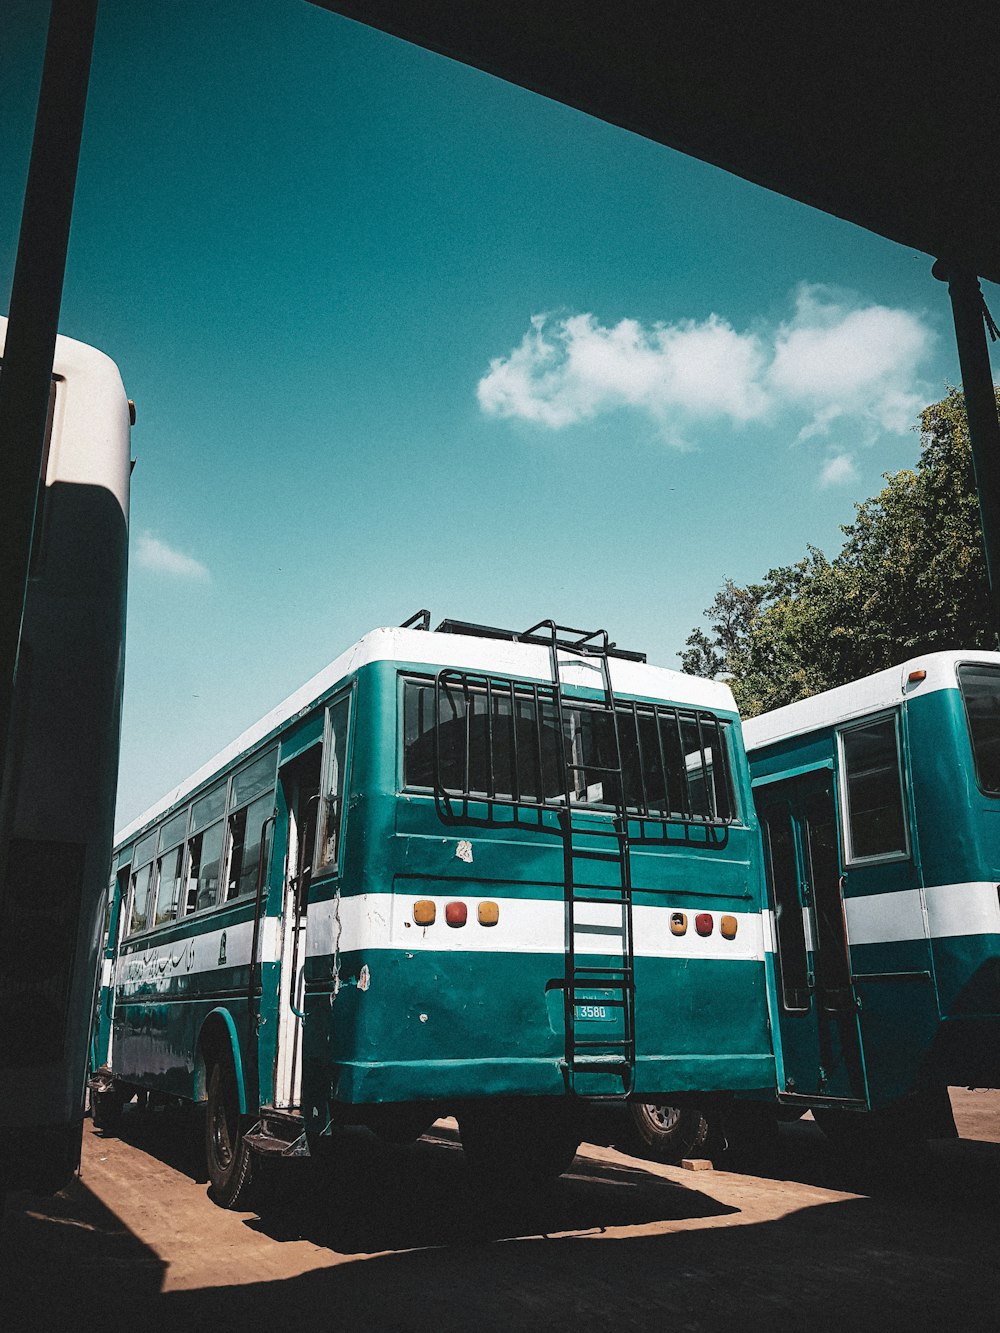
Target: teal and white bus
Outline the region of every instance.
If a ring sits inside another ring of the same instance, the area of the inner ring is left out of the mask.
[[[934,652],[743,723],[764,846],[769,898],[765,919],[769,965],[773,961],[773,1007],[779,1100],[811,1107],[825,1128],[844,1137],[879,1130],[944,1136],[955,1131],[945,1093],[948,1084],[1000,1087],[1000,653]]]
[[[775,1068],[769,1030],[759,841],[739,723],[728,687],[652,666],[595,635],[543,623],[522,634],[446,621],[432,633],[424,612],[416,624],[373,631],[120,834],[111,865],[115,904],[92,1090],[96,1119],[110,1129],[135,1091],[207,1103],[205,1139],[212,1198],[225,1207],[245,1202],[255,1159],[319,1152],[339,1123],[365,1124],[390,1138],[416,1137],[441,1114],[457,1114],[467,1159],[482,1177],[524,1182],[559,1174],[572,1160],[581,1136],[581,1108],[593,1099],[696,1098],[723,1091],[774,1093]]]
[[[0,1051],[0,1187],[54,1189],[65,1185],[80,1161],[89,1037],[105,918],[107,860],[111,850],[122,694],[130,463],[131,408],[116,365],[102,352],[61,336],[56,340],[42,472],[12,711],[10,761],[1,792],[9,813],[8,840],[0,855],[0,1000],[8,1020]],[[7,320],[0,317],[0,361],[6,341]]]

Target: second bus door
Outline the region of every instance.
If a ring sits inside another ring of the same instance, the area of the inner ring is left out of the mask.
[[[779,1093],[854,1104],[865,1103],[867,1093],[843,902],[843,885],[832,771],[824,769],[795,778],[757,786],[755,798],[762,828],[771,908],[775,925],[778,1032],[780,1040]]]

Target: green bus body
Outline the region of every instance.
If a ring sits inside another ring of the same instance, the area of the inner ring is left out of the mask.
[[[309,1134],[323,1135],[338,1121],[363,1121],[378,1107],[420,1104],[438,1114],[475,1099],[628,1093],[644,1099],[685,1092],[764,1091],[775,1088],[761,908],[763,877],[746,760],[728,690],[649,667],[629,667],[615,686],[617,697],[688,706],[696,690],[703,720],[717,719],[725,746],[733,808],[728,822],[660,821],[658,838],[630,820],[635,1048],[628,1079],[595,1068],[574,1078],[567,1068],[566,994],[567,918],[565,853],[557,808],[528,797],[491,813],[485,794],[448,809],[438,792],[405,771],[404,728],[442,670],[457,667],[510,682],[546,680],[549,656],[541,647],[412,630],[380,630],[373,633],[119,838],[112,870],[115,897],[93,1058],[122,1086],[204,1101],[207,1063],[221,1042],[231,1049],[243,1114],[278,1106],[300,1115]],[[258,878],[218,875],[244,891],[197,911],[203,843],[196,846],[183,814],[221,783],[231,783],[222,868],[231,860],[233,839],[262,839]],[[622,1019],[613,988],[596,985],[573,996],[577,1040],[614,1047]],[[168,917],[173,876],[178,902],[196,909],[156,925],[153,907],[136,916],[137,850],[153,847],[151,902],[161,896]],[[590,966],[615,968],[620,948],[606,946],[598,907],[594,922],[574,925],[576,951]],[[245,803],[262,827],[240,816],[235,783],[252,763],[273,765],[272,783]],[[566,703],[600,702],[600,690],[567,683]],[[431,731],[415,733],[412,752],[429,764]],[[594,884],[609,883],[615,867],[594,861]],[[645,683],[645,694],[622,683],[633,678]]]
[[[876,1109],[948,1084],[1000,1087],[1000,653],[932,653],[874,676],[773,712],[743,724],[765,853],[774,935],[771,959],[778,1085],[782,1098]]]

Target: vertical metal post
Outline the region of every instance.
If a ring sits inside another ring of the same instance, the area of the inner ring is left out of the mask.
[[[9,309],[9,319],[0,385],[0,764],[6,766],[14,685],[42,457],[51,378],[91,60],[98,0],[52,0],[45,57]]]
[[[977,274],[959,265],[938,259],[932,269],[933,276],[947,283],[952,306],[981,520],[982,536],[991,596],[994,630],[1000,633],[1000,425],[987,345],[983,298]]]

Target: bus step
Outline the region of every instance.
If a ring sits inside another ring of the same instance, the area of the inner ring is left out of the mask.
[[[245,1143],[254,1152],[267,1157],[296,1158],[310,1156],[303,1120],[298,1114],[262,1108],[260,1120],[244,1136]]]

